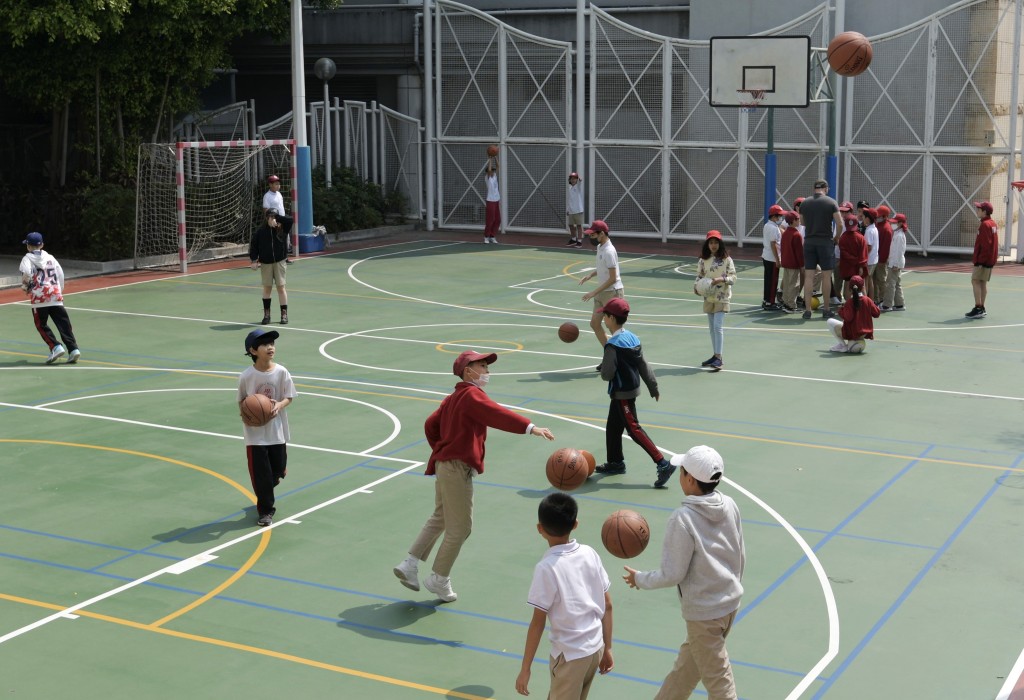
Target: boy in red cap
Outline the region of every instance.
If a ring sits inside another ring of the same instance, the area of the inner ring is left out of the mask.
[[[857,217],[851,214],[847,214],[844,219],[845,229],[839,238],[838,245],[840,252],[839,266],[840,276],[844,284],[844,289],[836,291],[843,294],[843,298],[849,298],[850,294],[849,286],[851,278],[855,275],[865,276],[867,270],[868,248],[864,237],[859,231]]]
[[[630,309],[629,304],[622,298],[611,298],[600,310],[603,321],[611,334],[605,345],[603,360],[600,366],[601,378],[608,382],[608,393],[611,400],[606,425],[606,440],[607,462],[596,467],[595,472],[609,475],[626,473],[623,451],[622,434],[624,429],[634,442],[646,452],[656,464],[658,474],[653,488],[663,488],[675,469],[648,436],[640,424],[636,413],[635,402],[640,393],[641,380],[657,402],[660,396],[656,377],[644,358],[640,339],[633,333],[624,329]]]
[[[987,283],[991,279],[992,269],[998,260],[998,228],[992,217],[993,207],[990,202],[984,201],[974,203],[977,215],[981,219],[975,244],[972,259],[974,267],[971,278],[975,304],[973,309],[964,315],[971,319],[982,318],[987,315],[985,304],[987,296]]]
[[[907,218],[904,214],[898,213],[892,220],[896,225],[894,230],[887,262],[887,274],[883,302],[880,307],[881,312],[898,311],[905,311],[905,303],[901,280],[902,269],[905,265]]]
[[[419,591],[418,563],[428,558],[437,539],[444,534],[430,574],[424,581],[424,586],[446,603],[458,599],[451,586],[450,573],[463,544],[471,533],[473,517],[473,476],[484,471],[485,442],[488,426],[511,433],[536,435],[550,441],[555,439],[550,430],[539,427],[525,418],[495,403],[483,390],[489,379],[489,365],[496,361],[498,355],[466,350],[458,356],[453,365],[453,373],[460,379],[454,390],[426,420],[424,429],[431,451],[425,474],[435,476],[435,508],[409,550],[409,556],[393,568],[394,574],[406,588]]]
[[[763,228],[762,237],[763,244],[762,259],[764,278],[763,291],[762,310],[769,311],[777,311],[782,309],[776,302],[776,294],[780,264],[780,257],[781,231],[780,226],[785,210],[777,204],[770,207],[768,219]]]
[[[610,240],[609,226],[602,220],[594,220],[588,229],[584,231],[590,238],[591,244],[596,247],[596,262],[594,271],[579,279],[580,286],[596,276],[598,287],[582,296],[583,301],[593,300],[593,310],[590,322],[590,326],[603,349],[607,340],[607,336],[602,325],[602,314],[600,310],[611,298],[624,298],[624,287],[621,277],[617,252]],[[600,364],[596,369],[600,371]]]
[[[804,265],[802,237],[797,226],[799,219],[799,214],[793,210],[783,214],[786,226],[782,233],[780,251],[780,261],[782,269],[782,310],[786,313],[794,313],[796,309],[796,302],[802,283],[802,272]]]

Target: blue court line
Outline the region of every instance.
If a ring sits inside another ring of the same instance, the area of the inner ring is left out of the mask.
[[[893,603],[834,671],[813,697],[818,699],[837,681],[875,636],[886,624],[960,535],[987,503],[998,489],[1002,487],[998,479],[989,489],[950,535],[938,550],[905,588]],[[1024,455],[1022,455],[1012,467],[1017,467]],[[1006,472],[999,479],[1003,479],[1014,472]]]
[[[811,547],[812,551],[818,552],[835,537],[862,512],[879,498],[904,475],[920,462],[915,459],[907,464],[876,491],[857,507],[844,519],[831,530],[817,543]],[[793,574],[807,563],[807,556],[802,556],[748,605],[743,605],[736,617],[737,623],[756,608],[773,592],[789,579]],[[919,457],[926,456],[931,449],[929,446]]]

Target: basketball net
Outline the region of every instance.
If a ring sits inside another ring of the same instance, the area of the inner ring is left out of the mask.
[[[749,90],[736,90],[739,95],[738,103],[742,110],[747,112],[754,111],[760,106],[765,94],[764,90],[747,89]]]

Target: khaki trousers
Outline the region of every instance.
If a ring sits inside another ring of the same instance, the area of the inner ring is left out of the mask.
[[[898,306],[904,306],[904,299],[901,281],[901,274],[902,272],[900,268],[888,268],[888,272],[884,289],[883,303],[889,307]]]
[[[557,658],[549,656],[549,663],[551,682],[548,700],[586,700],[593,680],[598,669],[604,650],[603,645],[600,650],[589,656],[567,662],[561,653]]]
[[[702,682],[707,691],[709,700],[737,700],[737,695],[731,665],[725,645],[725,640],[731,629],[736,611],[717,619],[702,621],[686,621],[687,637],[674,664],[654,700],[684,700],[690,697],[698,682]]]
[[[782,281],[782,303],[789,308],[795,308],[796,304],[796,299],[799,295],[803,282],[803,270],[796,268],[783,268]]]
[[[473,517],[473,468],[459,460],[435,462],[435,508],[408,552],[421,560],[427,560],[435,543],[443,532],[444,535],[432,568],[433,572],[443,577],[448,577],[463,544],[471,534]]]

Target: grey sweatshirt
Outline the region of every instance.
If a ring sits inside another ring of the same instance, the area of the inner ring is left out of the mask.
[[[636,585],[643,590],[676,585],[684,619],[698,621],[722,617],[738,609],[743,591],[741,581],[745,560],[745,555],[740,514],[735,500],[716,491],[706,496],[687,496],[669,517],[662,550],[662,561],[660,570],[636,573]]]

